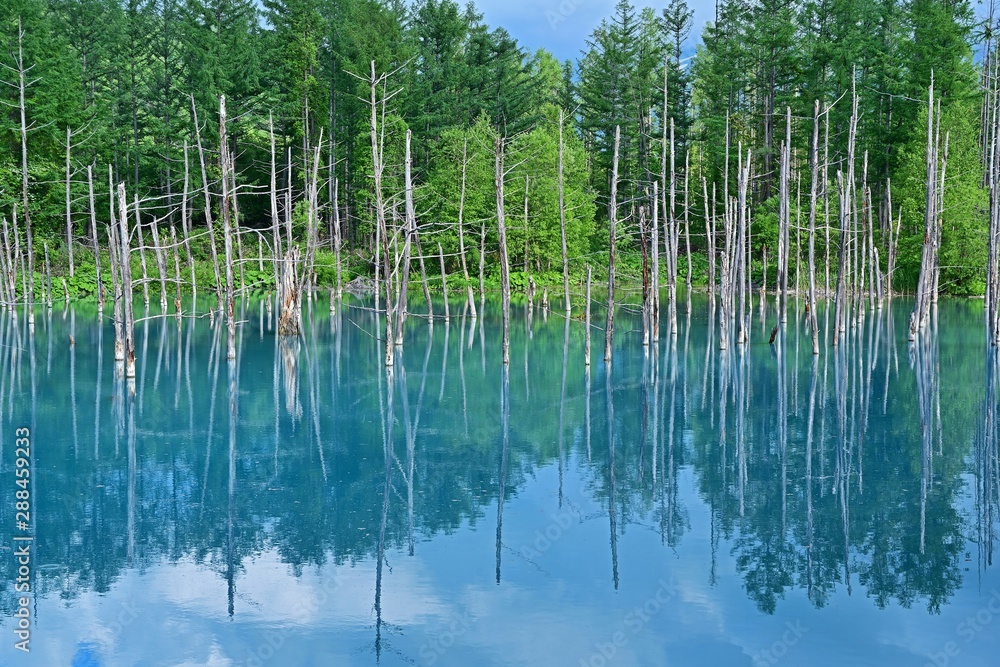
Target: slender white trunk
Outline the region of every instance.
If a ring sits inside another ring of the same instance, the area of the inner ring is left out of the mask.
[[[617,197],[619,151],[620,143],[620,126],[616,126],[614,146],[611,187],[611,198],[609,212],[609,265],[608,288],[608,301],[606,321],[604,361],[610,366],[612,356],[612,349],[614,322],[614,312],[615,304],[614,299],[616,251]]]
[[[494,148],[495,160],[495,175],[496,209],[497,216],[500,257],[503,328],[502,349],[502,360],[505,367],[509,365],[510,325],[510,274],[506,235],[506,223],[504,205],[504,148],[502,138],[497,137]]]

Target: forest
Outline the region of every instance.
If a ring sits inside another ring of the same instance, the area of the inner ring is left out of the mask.
[[[513,290],[558,283],[564,270],[578,284],[591,264],[602,275],[609,263],[609,228],[617,217],[618,280],[648,283],[648,237],[674,277],[699,286],[725,281],[721,222],[735,201],[749,226],[735,242],[745,248],[747,286],[805,290],[807,218],[815,222],[815,264],[822,295],[832,292],[840,264],[852,261],[888,291],[917,292],[927,230],[937,224],[935,294],[984,295],[992,274],[990,231],[995,215],[997,115],[992,11],[981,21],[966,0],[721,0],[701,35],[693,35],[693,11],[681,0],[653,9],[622,0],[589,37],[578,59],[561,63],[543,49],[530,54],[502,27],[489,27],[474,7],[447,0],[265,0],[262,6],[247,0],[2,0],[1,17],[0,211],[5,219],[5,294],[17,292],[18,239],[29,257],[21,260],[42,291],[47,271],[66,279],[66,297],[99,297],[99,264],[118,205],[111,193],[122,183],[143,249],[154,248],[163,281],[222,288],[215,246],[223,207],[233,209],[239,288],[275,286],[280,268],[265,259],[281,254],[279,228],[308,255],[314,284],[328,286],[378,272],[380,212],[396,226],[413,218],[416,261],[437,290],[447,273],[458,284],[496,287],[500,279],[498,209],[506,211],[505,249]],[[171,272],[171,234],[185,241],[174,280],[162,276]],[[504,153],[501,202],[497,204],[496,146]],[[664,252],[656,243],[656,204],[663,222]],[[228,109],[228,130],[218,123],[222,97]],[[932,154],[935,215],[929,212]],[[865,290],[863,275],[848,287]]]
[[[646,575],[694,579],[692,563],[710,560],[705,578],[719,596],[683,595],[676,643],[719,665],[745,661],[750,651],[729,636],[769,640],[757,617],[827,608],[846,616],[815,616],[817,651],[836,660],[835,644],[882,664],[911,664],[921,642],[953,639],[949,623],[985,604],[1000,514],[1000,435],[995,412],[1000,374],[1000,78],[993,0],[979,16],[969,0],[717,0],[713,21],[699,27],[686,0],[662,0],[653,8],[618,0],[573,61],[523,47],[508,31],[452,0],[0,0],[0,425],[26,423],[48,450],[30,461],[38,550],[40,591],[69,614],[90,609],[89,591],[113,599],[129,575],[189,561],[225,580],[204,637],[241,635],[232,647],[269,630],[262,608],[287,609],[249,597],[280,568],[298,579],[327,564],[370,573],[375,585],[338,596],[375,602],[347,621],[367,641],[351,658],[422,640],[424,611],[410,614],[383,586],[432,601],[514,609],[525,632],[485,614],[481,626],[505,642],[583,608],[586,618],[549,643],[611,629]],[[519,548],[563,504],[581,506],[579,525],[542,568]],[[342,628],[336,610],[306,629],[308,651]],[[187,632],[202,622],[152,608],[147,617]],[[868,624],[866,597],[895,625]],[[712,654],[711,625],[734,652]],[[663,652],[642,654],[635,634],[636,663],[662,662]],[[15,531],[12,503],[0,506],[0,524]],[[915,652],[864,654],[867,634],[882,648]],[[965,657],[993,651],[988,631]],[[603,365],[590,359],[594,336],[603,338]],[[901,623],[912,630],[906,641],[884,641]],[[665,615],[646,634],[660,641]],[[0,594],[4,614],[21,600]],[[114,317],[114,372],[108,365]]]

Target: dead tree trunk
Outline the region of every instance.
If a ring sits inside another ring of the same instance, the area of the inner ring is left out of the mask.
[[[134,195],[134,207],[135,211],[137,239],[139,246],[140,263],[142,272],[142,283],[144,306],[147,311],[149,307],[149,294],[148,285],[149,281],[148,274],[145,251],[145,243],[142,231],[142,223],[140,213],[140,203],[137,195]]]
[[[502,315],[503,320],[502,358],[505,367],[509,365],[510,356],[509,352],[510,340],[510,273],[506,234],[506,225],[504,205],[504,147],[502,138],[497,137],[494,150],[495,156],[495,185],[501,272]]]
[[[943,223],[945,188],[950,132],[945,132],[944,148],[940,163],[939,191],[937,197],[937,209],[935,217],[934,258],[932,303],[937,304],[939,295],[940,267],[940,251]],[[941,117],[939,101],[938,122],[939,126]]]
[[[849,196],[845,185],[842,171],[837,170],[838,192],[838,214],[840,222],[840,241],[837,281],[836,304],[836,312],[834,326],[833,343],[834,347],[838,344],[840,335],[843,330],[841,325],[846,309],[846,285],[848,265],[846,255],[847,251],[848,205]]]
[[[523,207],[524,248],[523,253],[523,270],[525,274],[529,274],[529,227],[528,223],[529,203],[528,195],[529,191],[530,176],[526,174],[525,181]]]
[[[855,250],[856,322],[860,322],[864,316],[864,297],[866,289],[870,289],[870,283],[867,283],[868,271],[868,233],[870,213],[870,202],[868,196],[867,176],[868,166],[868,151],[863,151],[860,213],[856,193],[854,208],[855,212],[854,219],[855,225],[854,242]]]
[[[382,228],[376,223],[375,230],[374,269],[374,308],[377,314],[380,310],[381,289],[380,285],[382,270],[381,250],[382,246]]]
[[[716,288],[716,261],[714,217],[714,195],[711,201],[708,196],[707,180],[702,177],[706,241],[708,260],[708,288],[710,299],[714,304]]]
[[[95,259],[95,269],[96,295],[98,307],[98,312],[103,311],[105,299],[102,281],[100,250],[98,239],[93,179],[92,166],[87,164],[87,170],[91,236]]]
[[[73,233],[71,207],[71,138],[72,136],[71,129],[67,124],[66,133],[65,187],[65,212],[66,240],[69,266],[68,268],[70,277],[73,277],[75,272],[73,249]]]
[[[277,299],[280,306],[277,330],[279,336],[297,336],[300,332],[301,285],[298,273],[300,264],[302,260],[299,248],[291,243],[290,227],[291,209],[291,162],[289,156],[289,190],[286,196],[285,222],[288,233],[288,245],[280,263],[280,274],[276,275]],[[273,124],[271,130],[272,154],[272,204],[273,228],[276,248],[280,253],[281,243],[281,233],[277,207],[276,170],[273,129]]]
[[[447,282],[444,257],[442,247],[440,243],[438,243],[439,258],[440,262],[444,307],[444,317],[445,323],[448,323],[450,318],[448,296]]]
[[[33,66],[25,67],[23,49],[23,41],[24,33],[20,18],[18,18],[16,69],[18,80],[17,87],[19,98],[18,102],[21,157],[22,212],[25,225],[27,264],[27,292],[25,296],[27,307],[27,319],[30,328],[34,323],[34,264],[31,216],[29,205],[27,147],[27,136],[29,129],[26,118],[26,88],[36,82],[26,80],[26,76]]]
[[[239,291],[244,294],[246,290],[245,267],[246,262],[240,227],[240,219],[237,194],[237,187],[235,183],[235,164],[231,164],[232,174],[230,191],[231,217],[231,233],[236,245],[236,257],[234,261],[236,267],[239,271]],[[230,150],[230,161],[232,163],[234,159]]]
[[[232,193],[230,189],[230,173],[233,168],[228,146],[226,103],[224,95],[219,98],[220,163],[222,174],[222,198],[221,202],[225,258],[225,302],[227,321],[227,359],[236,359],[236,332],[234,298],[234,287],[232,229]]]
[[[9,227],[7,217],[3,215],[2,219],[3,227],[3,252],[0,261],[2,261],[2,281],[4,306],[11,309],[15,304],[15,289],[16,283],[14,277],[15,273],[14,262],[11,253]]]
[[[485,291],[484,284],[485,249],[486,247],[486,227],[485,220],[481,222],[480,235],[479,260],[479,292],[481,305],[483,304]]]
[[[677,335],[677,292],[679,228],[675,213],[676,193],[675,142],[675,129],[673,117],[670,121],[670,135],[669,156],[670,160],[669,183],[669,194],[668,227],[665,240],[667,244],[666,250],[667,254],[668,276],[669,310],[670,330],[672,335]]]
[[[342,278],[342,236],[340,215],[339,208],[339,180],[335,178],[331,186],[333,190],[333,237],[336,271],[336,297],[341,298],[343,289]]]
[[[675,303],[676,291],[676,266],[671,262],[672,228],[674,217],[673,182],[674,178],[672,165],[669,175],[670,180],[668,183],[668,126],[666,120],[668,116],[668,95],[669,91],[668,80],[669,69],[668,64],[668,59],[665,55],[664,62],[663,96],[661,118],[661,166],[660,180],[662,184],[660,208],[663,214],[664,222],[663,234],[665,270],[668,287],[668,318],[672,333],[676,333],[674,328],[676,311]],[[671,166],[674,160],[673,145],[673,135],[671,134],[669,146]],[[668,190],[671,196],[669,209],[667,203]],[[673,127],[673,119],[671,118],[671,132]],[[657,312],[660,305],[657,301]],[[659,300],[659,291],[656,298]],[[659,253],[656,247],[655,252]]]
[[[48,309],[52,310],[52,292],[51,269],[49,259],[48,248],[47,243],[43,243],[46,283],[46,304]]]
[[[404,184],[405,222],[405,231],[402,257],[399,269],[399,286],[396,297],[396,309],[395,320],[396,324],[395,343],[400,347],[403,343],[403,327],[407,314],[407,301],[412,248],[413,243],[417,237],[417,227],[413,199],[413,190],[411,168],[412,161],[411,152],[411,131],[407,129],[405,144]],[[429,293],[426,289],[426,272],[424,268],[423,253],[418,249],[420,264],[425,287],[425,294],[429,311],[431,307]]]
[[[998,72],[996,63],[1000,62],[994,49],[991,56],[993,67],[991,72],[992,90],[988,93],[986,102],[990,110],[989,133],[988,147],[984,152],[984,158],[988,165],[986,171],[990,199],[989,214],[989,235],[985,293],[986,335],[990,345],[995,346],[1000,342],[1000,87],[997,76]]]
[[[18,265],[20,260],[19,253],[19,245],[16,227],[16,204],[12,212],[12,226],[8,235],[8,222],[5,216],[3,220],[4,224],[4,235],[5,251],[7,256],[10,304],[12,308],[16,306],[17,301],[16,288],[17,290]],[[23,293],[22,300],[25,296]]]
[[[135,363],[134,324],[130,251],[130,234],[128,220],[127,203],[124,183],[119,183],[118,188],[119,216],[121,250],[119,256],[121,272],[120,282],[122,286],[122,304],[124,339],[124,369],[126,378],[134,378],[136,374]]]
[[[790,108],[787,108],[785,140],[781,144],[779,188],[778,277],[777,289],[779,296],[779,321],[784,324],[787,320],[788,278],[790,242],[789,232],[790,224],[790,159],[791,119]]]
[[[282,248],[281,231],[281,221],[278,209],[278,200],[275,139],[273,125],[273,119],[269,113],[270,163],[270,207],[271,219],[273,269],[275,281],[276,296],[278,303],[283,303],[283,297],[281,292],[285,254]]]
[[[606,321],[604,361],[610,366],[612,356],[612,350],[614,319],[614,293],[616,253],[617,196],[619,151],[620,141],[620,126],[616,126],[612,167],[611,196],[609,211],[609,266],[608,289],[608,301]]]
[[[286,239],[287,244],[290,248],[293,242],[292,235],[292,226],[294,209],[293,190],[293,164],[292,160],[291,147],[289,146],[286,153],[287,177],[285,192],[285,205],[284,216]]]
[[[428,322],[433,324],[433,308],[425,262],[425,259],[418,233],[414,238],[421,273],[422,287],[426,305],[428,312]]]
[[[11,285],[11,275],[12,277],[7,217],[2,218],[3,226],[3,251],[0,255],[0,288],[0,293],[2,293],[2,303],[5,308],[11,307],[14,303],[14,291]]]
[[[474,320],[478,317],[473,290],[469,275],[467,264],[464,228],[464,208],[466,191],[467,171],[468,160],[467,153],[467,140],[463,140],[462,170],[461,175],[460,197],[458,215],[458,226],[459,248],[463,277],[467,286],[467,295],[471,316]]]
[[[742,149],[742,141],[738,146],[739,153],[738,168],[739,169],[737,210],[737,230],[734,254],[736,261],[736,276],[738,292],[737,325],[737,344],[743,344],[749,342],[749,337],[747,315],[747,298],[749,275],[749,267],[747,263],[748,232],[749,222],[747,214],[747,192],[749,183],[750,163],[750,149],[746,153],[745,164]]]
[[[792,291],[794,292],[796,301],[798,304],[801,281],[801,233],[802,231],[801,218],[802,207],[801,202],[801,172],[796,171],[796,222],[795,226],[796,232],[796,241],[794,257],[795,261],[794,279]]]
[[[187,140],[185,139],[183,145],[184,169],[181,210],[181,220],[182,232],[186,256],[186,260],[188,264],[191,276],[191,284],[192,296],[196,296],[197,290],[194,262],[190,244],[191,222],[188,208],[189,184],[189,171],[188,148]]]
[[[305,172],[306,178],[305,188],[306,192],[307,216],[306,245],[306,255],[304,263],[299,274],[299,292],[306,293],[311,302],[313,298],[315,255],[318,244],[319,212],[319,168],[321,161],[321,151],[323,128],[321,128],[319,139],[315,147],[311,149],[312,153],[312,159],[311,168]]]
[[[162,244],[161,244],[157,222],[155,219],[151,224],[151,232],[153,243],[153,249],[156,260],[161,290],[160,295],[160,303],[162,312],[166,312],[167,304],[167,289],[166,285],[167,277],[167,258]]]
[[[113,321],[115,334],[114,357],[115,362],[123,362],[125,358],[124,344],[123,304],[122,273],[121,264],[118,257],[122,246],[118,240],[119,234],[116,220],[113,219],[108,226],[110,272],[112,280],[113,304]],[[112,205],[114,205],[115,197],[112,190]]]
[[[686,292],[687,294],[687,313],[691,313],[692,304],[691,301],[692,277],[692,260],[690,240],[690,225],[689,186],[690,160],[690,151],[687,151],[685,157],[684,190],[684,222],[685,248],[687,259]]]
[[[585,345],[584,349],[585,365],[589,368],[591,360],[591,297],[592,269],[588,264],[587,269],[586,287],[585,304]],[[588,385],[588,395],[589,393],[589,383]]]
[[[825,233],[824,246],[824,298],[829,300],[830,292],[830,228],[829,205],[829,190],[830,186],[829,179],[829,109],[824,115],[824,151],[822,172],[824,208],[824,229]]]
[[[206,224],[210,240],[218,308],[221,312],[223,294],[218,255],[212,217],[210,193],[204,151],[200,135],[200,127],[198,121],[196,108],[193,96],[191,98],[192,110],[201,170]]]
[[[300,334],[299,323],[299,317],[300,307],[296,271],[301,258],[298,247],[293,245],[289,247],[281,264],[281,271],[279,287],[280,301],[281,306],[278,323],[278,335],[283,336],[296,336]]]
[[[20,264],[20,269],[22,302],[25,306],[28,313],[28,318],[29,326],[33,326],[33,303],[28,300],[29,289],[28,282],[29,273],[26,267],[26,261],[24,255],[21,250],[20,239],[20,233],[17,221],[17,209],[15,205],[12,212],[12,221],[13,233],[15,241],[14,246],[14,262]]]
[[[659,333],[660,283],[659,244],[659,182],[653,178],[653,185],[651,233],[652,271],[651,287],[650,318],[652,338],[654,342],[658,340]]]
[[[730,324],[734,309],[733,304],[734,286],[731,269],[733,258],[734,235],[733,224],[733,203],[727,198],[724,203],[723,225],[724,229],[724,251],[721,257],[720,277],[721,295],[719,320],[720,324],[720,350],[728,350]]]
[[[845,225],[841,240],[841,244],[847,248],[845,272],[847,277],[844,295],[844,305],[841,311],[842,315],[839,324],[841,331],[845,331],[850,307],[850,300],[854,295],[850,288],[852,283],[852,278],[857,276],[851,275],[852,255],[856,254],[856,250],[851,242],[849,231],[856,228],[857,220],[855,162],[858,119],[858,98],[855,88],[855,84],[852,80],[852,112],[849,124],[848,137],[846,190],[844,202],[845,212]]]
[[[767,246],[762,247],[762,283],[760,289],[762,296],[766,291],[766,287],[769,263],[768,260]],[[779,269],[776,281],[777,286],[775,292],[780,300],[780,271]],[[780,270],[780,254],[779,255],[778,267]],[[780,243],[780,230],[779,232],[779,245]]]
[[[650,341],[652,324],[651,313],[651,277],[649,241],[650,235],[647,230],[645,207],[640,204],[638,212],[638,224],[640,241],[641,259],[642,302],[641,306],[642,324],[642,346],[647,347]]]
[[[171,224],[170,228],[171,232],[171,245],[173,250],[173,254],[175,267],[175,296],[174,303],[175,313],[180,317],[181,311],[181,296],[182,292],[181,285],[180,256],[178,243],[175,226]]]
[[[902,210],[899,211],[898,219],[895,232],[893,231],[892,224],[893,213],[891,199],[891,180],[887,179],[886,189],[887,193],[888,223],[888,229],[889,235],[887,251],[887,268],[885,276],[885,295],[887,299],[891,301],[893,294],[892,282],[895,270],[898,241],[901,228],[902,216]]]
[[[925,230],[920,271],[918,281],[916,299],[909,326],[909,340],[913,341],[926,324],[930,306],[930,292],[933,288],[934,248],[937,232],[937,147],[934,135],[934,89],[932,77],[928,95],[928,105],[926,167]]]
[[[809,292],[807,307],[813,354],[819,355],[818,323],[816,309],[816,287],[815,244],[819,166],[818,161],[819,115],[819,102],[817,99],[814,104],[814,118],[813,137],[811,155],[811,181],[809,219]]]
[[[373,59],[370,65],[369,91],[370,121],[370,137],[373,161],[373,184],[375,199],[375,210],[381,244],[381,256],[382,276],[385,286],[385,313],[386,317],[385,330],[385,366],[394,366],[394,347],[396,331],[393,325],[394,306],[392,296],[392,281],[390,269],[389,238],[386,222],[386,211],[382,193],[383,153],[383,142],[380,134],[378,88],[383,85],[382,111],[384,124],[384,110],[387,99],[383,89],[387,75],[376,77],[375,62]]]
[[[330,99],[330,118],[328,126],[329,138],[328,167],[328,177],[327,186],[329,198],[330,216],[329,223],[330,239],[335,258],[336,288],[331,293],[339,297],[342,289],[340,255],[340,231],[338,189],[338,181],[335,175],[335,161],[336,146],[334,137],[333,108],[333,95]],[[331,310],[335,306],[331,302]]]
[[[557,186],[558,190],[558,203],[560,219],[562,266],[563,271],[564,303],[565,314],[568,319],[571,314],[571,305],[569,289],[568,260],[566,218],[564,194],[564,164],[563,111],[560,107],[559,120],[558,174]],[[464,167],[463,169],[463,186],[464,184]],[[654,240],[654,255],[656,245]],[[654,267],[656,261],[654,258]]]

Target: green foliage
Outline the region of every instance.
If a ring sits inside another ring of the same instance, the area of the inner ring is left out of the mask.
[[[447,256],[458,256],[460,249],[458,232],[459,206],[462,199],[461,185],[463,161],[465,165],[465,190],[463,212],[463,231],[467,257],[467,268],[471,276],[478,276],[478,260],[482,228],[486,227],[488,252],[496,248],[494,157],[495,132],[488,117],[482,113],[471,128],[466,129],[450,128],[433,147],[432,158],[434,169],[429,173],[422,201],[426,202],[430,213],[423,219],[434,221],[434,233]],[[453,271],[460,266],[460,260],[451,263]]]
[[[408,127],[403,118],[393,112],[387,112],[384,123],[380,120],[380,136],[383,168],[382,183],[382,194],[387,218],[392,218],[393,212],[401,219],[404,215],[403,201],[405,158],[405,138]],[[376,229],[376,221],[374,180],[369,177],[364,184],[359,187],[356,193],[361,210],[364,231],[374,236]],[[358,158],[358,165],[364,174],[373,174],[373,164],[369,128],[364,128],[361,134],[368,138],[368,151],[360,154]]]
[[[264,289],[273,289],[276,283],[273,271],[266,263],[262,271],[258,266],[250,265],[244,269],[244,276],[247,287],[252,287],[259,290]]]
[[[751,232],[754,248],[759,248],[760,252],[754,252],[755,256],[759,254],[762,259],[765,248],[768,259],[768,286],[775,285],[779,229],[779,196],[774,196],[758,205],[752,218]],[[760,271],[757,275],[763,275],[763,263],[761,262]]]
[[[308,233],[309,219],[309,215],[308,202],[304,201],[299,201],[294,206],[292,218],[292,230],[293,238],[306,238]]]
[[[67,285],[71,298],[78,299],[97,299],[96,266],[91,262],[76,264],[73,277],[66,277]],[[105,275],[104,279],[109,279]]]
[[[239,226],[264,231],[271,227],[272,127],[278,216],[291,207],[295,243],[305,239],[307,173],[319,147],[318,230],[325,246],[334,214],[334,181],[343,236],[345,277],[371,272],[375,232],[368,76],[392,72],[378,96],[386,98],[383,193],[391,220],[403,219],[404,139],[411,129],[415,201],[425,257],[434,257],[440,242],[448,272],[477,284],[482,241],[488,275],[496,275],[497,236],[493,149],[497,137],[504,138],[508,245],[512,269],[545,282],[562,272],[557,176],[561,108],[565,148],[565,205],[570,273],[580,279],[587,264],[604,271],[614,129],[621,127],[619,199],[622,280],[638,280],[636,214],[639,205],[651,214],[651,184],[661,176],[665,132],[673,122],[679,214],[682,183],[689,180],[695,281],[706,279],[700,177],[717,186],[714,213],[721,217],[725,176],[735,196],[737,150],[750,151],[754,278],[760,276],[765,246],[775,279],[777,154],[783,141],[793,145],[793,170],[808,188],[813,100],[828,108],[820,135],[831,182],[822,184],[835,208],[836,171],[845,171],[851,91],[857,91],[859,118],[855,170],[859,187],[865,158],[883,269],[889,179],[893,184],[893,207],[905,213],[895,285],[914,285],[921,246],[925,94],[932,75],[951,139],[941,253],[942,289],[953,294],[978,294],[984,289],[986,196],[980,186],[979,70],[972,60],[973,15],[969,1],[831,0],[722,0],[688,63],[692,12],[685,0],[671,0],[655,12],[622,0],[590,36],[579,62],[559,63],[543,49],[528,55],[505,29],[488,26],[475,7],[450,0],[424,0],[411,4],[373,0],[62,0],[0,0],[0,54],[6,84],[16,84],[19,47],[24,54],[28,211],[22,203],[21,130],[17,84],[0,86],[0,100],[10,112],[0,115],[0,215],[29,214],[36,240],[48,239],[56,276],[66,275],[66,131],[70,129],[68,192],[76,242],[87,241],[90,219],[87,167],[92,167],[97,226],[103,237],[112,204],[109,190],[124,181],[129,198],[142,199],[142,220],[176,224],[185,183],[197,283],[214,287],[210,241],[205,234],[200,138],[213,215],[219,215],[219,97],[227,97],[229,147],[236,161]],[[93,296],[92,260],[79,249],[70,289],[75,296]],[[245,265],[247,282],[273,285],[271,269]],[[316,263],[323,285],[334,281],[331,258],[320,252]],[[463,163],[467,176],[461,217],[466,263],[460,255],[459,208]],[[781,121],[786,106],[793,112],[791,137]]]
[[[611,20],[603,21],[588,40],[588,48],[579,64],[579,92],[581,100],[580,129],[593,161],[592,183],[602,200],[609,196],[610,186],[608,176],[613,162],[615,127],[621,127],[620,162],[620,196],[625,200],[635,200],[641,193],[639,185],[648,175],[659,171],[659,154],[649,137],[660,137],[670,118],[674,119],[677,144],[685,146],[688,113],[686,107],[687,83],[676,48],[678,39],[682,42],[691,25],[682,21],[687,7],[680,3],[671,4],[670,21],[661,21],[650,8],[638,13],[629,0],[618,0]],[[664,65],[668,68],[668,106],[666,119],[663,113]],[[653,128],[654,119],[660,128]]]
[[[323,287],[332,287],[336,286],[336,261],[334,253],[323,250],[317,250],[314,258],[315,264],[315,270],[317,285]],[[343,265],[342,266],[343,279],[345,283],[350,281],[350,276],[345,273]]]
[[[549,107],[547,121],[521,137],[511,147],[512,161],[518,160],[518,166],[511,172],[507,206],[508,216],[508,239],[513,265],[526,265],[535,272],[562,271],[561,252],[561,227],[558,194],[558,161],[559,141],[558,110]],[[583,146],[579,139],[564,130],[564,200],[566,224],[567,255],[574,264],[590,252],[589,239],[594,232],[595,200],[589,185],[589,171]],[[526,194],[528,217],[525,225],[523,203]]]
[[[943,292],[958,295],[982,294],[985,288],[985,273],[988,239],[988,194],[982,187],[982,162],[976,136],[979,118],[977,105],[968,102],[953,104],[942,114],[940,134],[948,136],[948,155],[939,262],[941,269],[940,288]],[[898,273],[894,281],[900,288],[915,289],[919,274],[925,224],[924,219],[926,188],[926,140],[915,135],[901,153],[899,176],[893,183],[893,201],[902,211],[902,226],[898,255]],[[926,110],[920,121],[926,128]]]

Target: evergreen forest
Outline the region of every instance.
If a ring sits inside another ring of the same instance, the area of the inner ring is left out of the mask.
[[[67,279],[66,295],[98,297],[101,258],[116,211],[114,189],[122,183],[144,248],[156,247],[162,272],[173,273],[170,237],[185,239],[177,279],[222,289],[218,268],[212,277],[212,221],[232,207],[240,287],[272,287],[280,270],[269,261],[283,237],[309,254],[314,285],[332,285],[377,272],[380,211],[398,229],[411,215],[419,235],[413,257],[435,290],[447,274],[460,285],[497,286],[500,281],[496,154],[502,146],[505,246],[513,290],[560,283],[563,271],[580,283],[589,265],[603,275],[608,266],[609,222],[617,217],[618,279],[638,283],[649,271],[646,250],[662,223],[668,273],[697,286],[721,281],[724,219],[737,207],[748,223],[745,239],[747,285],[805,290],[808,223],[815,222],[815,267],[822,294],[833,291],[840,262],[861,262],[854,287],[865,290],[864,261],[882,290],[917,292],[927,232],[931,154],[938,244],[936,294],[981,295],[989,290],[997,156],[994,16],[978,17],[967,0],[718,0],[714,19],[695,35],[692,9],[681,0],[644,8],[622,0],[591,34],[577,60],[560,61],[543,49],[529,53],[502,27],[488,26],[474,6],[444,0],[114,0],[1,0],[0,21],[0,206],[8,247],[28,246],[27,268],[41,290],[48,270]],[[4,264],[9,277],[24,260],[8,249]],[[220,98],[225,98],[229,127],[219,129]],[[24,289],[12,278],[9,293]]]

